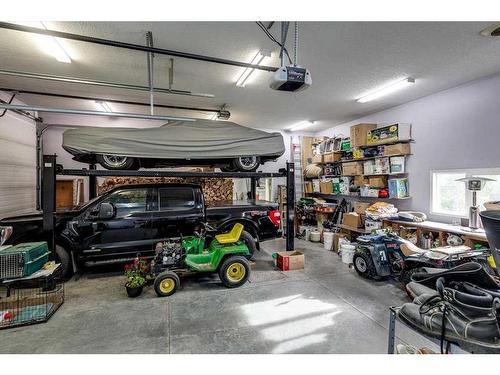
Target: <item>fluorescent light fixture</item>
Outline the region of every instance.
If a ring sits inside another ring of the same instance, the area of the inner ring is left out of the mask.
[[[399,90],[408,86],[415,83],[415,78],[408,77],[404,79],[391,84],[374,91],[356,100],[356,102],[361,103],[368,102],[389,94],[395,91]]]
[[[247,83],[249,78],[253,73],[256,70],[248,67],[244,69],[242,73],[239,77],[236,82],[236,86],[241,87],[245,87]],[[250,64],[255,65],[260,65],[266,57],[270,57],[271,53],[270,52],[266,52],[260,49],[251,61]]]
[[[106,112],[113,112],[110,106],[107,102],[103,101],[96,101],[97,104]]]
[[[35,35],[41,48],[48,54],[53,56],[58,61],[64,63],[71,63],[72,61],[69,55],[57,38],[49,36],[43,35]],[[48,29],[43,22],[33,22],[31,26],[32,26],[47,30]]]
[[[305,120],[307,121],[302,121],[294,125],[287,129],[293,132],[294,131],[302,130],[309,127],[313,126],[316,123],[313,121]]]

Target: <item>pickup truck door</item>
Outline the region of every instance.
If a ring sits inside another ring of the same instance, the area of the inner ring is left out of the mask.
[[[190,186],[172,186],[158,188],[157,193],[158,197],[157,204],[157,209],[153,214],[152,225],[155,242],[159,242],[168,238],[173,237],[192,235],[197,225],[204,220],[204,204],[201,191]]]
[[[153,250],[152,217],[153,188],[146,188],[141,188],[117,190],[84,213],[82,218],[78,224],[78,231],[81,237],[82,257],[87,258],[92,258],[96,260],[108,258],[127,258],[134,257],[138,252],[142,255],[151,255]],[[101,203],[111,203],[114,208],[114,214],[112,218],[106,219],[100,219],[98,213]]]

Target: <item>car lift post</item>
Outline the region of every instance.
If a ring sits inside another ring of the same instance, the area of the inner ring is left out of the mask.
[[[257,178],[253,177],[251,177],[250,180],[250,199],[252,200],[256,200],[256,194]]]
[[[97,195],[97,177],[94,175],[89,175],[89,200],[95,198]],[[94,164],[90,164],[89,166],[89,170],[96,170],[96,165]]]
[[[42,182],[42,199],[43,221],[43,230],[47,235],[49,248],[53,251],[55,250],[54,215],[56,208],[56,199],[55,195],[56,189],[56,155],[43,155]]]
[[[286,251],[294,251],[294,226],[295,204],[295,187],[294,166],[294,162],[286,162],[286,188],[287,192],[286,197],[286,208],[287,212],[286,217]]]

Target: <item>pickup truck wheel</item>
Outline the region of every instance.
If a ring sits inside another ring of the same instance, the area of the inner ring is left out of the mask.
[[[252,172],[256,170],[260,165],[260,157],[258,156],[248,156],[246,157],[239,157],[233,160],[233,166],[236,170],[244,172]]]
[[[222,264],[219,269],[219,276],[221,280],[225,287],[229,288],[233,288],[238,287],[244,284],[248,279],[250,275],[250,266],[249,262],[245,257],[241,256],[231,256],[226,258]]]
[[[251,259],[257,249],[257,246],[255,238],[248,232],[247,231],[243,231],[240,236],[240,240],[244,242],[248,248],[250,253],[248,259]]]
[[[136,164],[135,159],[131,157],[115,155],[97,155],[97,161],[105,168],[109,170],[125,170],[134,169]]]
[[[70,256],[66,249],[59,245],[55,245],[55,258],[56,262],[61,264],[61,276],[64,280],[64,278],[68,278],[70,277],[72,273],[71,260]]]

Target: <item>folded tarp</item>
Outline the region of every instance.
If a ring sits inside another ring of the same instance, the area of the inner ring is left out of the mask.
[[[270,133],[242,126],[232,122],[204,120],[198,120],[194,122],[172,122],[159,127],[143,129],[133,128],[83,127],[66,130],[63,135],[63,148],[74,155],[89,154],[109,154],[133,157],[175,159],[190,159],[227,158],[245,156],[280,156],[286,151],[281,133]]]

